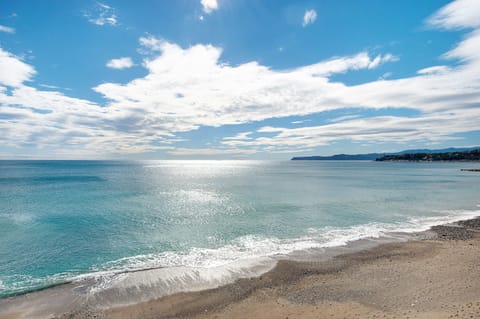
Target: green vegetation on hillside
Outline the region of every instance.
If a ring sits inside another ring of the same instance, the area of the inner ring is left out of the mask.
[[[475,150],[460,152],[436,153],[415,153],[411,154],[391,155],[387,155],[376,159],[376,161],[480,161],[480,149]]]

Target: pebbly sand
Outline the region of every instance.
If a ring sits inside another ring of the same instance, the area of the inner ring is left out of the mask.
[[[431,227],[435,239],[417,240],[399,243],[389,243],[357,252],[337,256],[330,260],[313,262],[280,261],[274,269],[258,278],[241,279],[232,284],[199,292],[180,293],[144,303],[102,310],[81,307],[56,317],[60,319],[75,318],[116,318],[120,319],[141,318],[296,318],[436,318],[480,318],[480,218],[454,224]],[[4,312],[0,311],[0,319],[27,318],[22,311]]]

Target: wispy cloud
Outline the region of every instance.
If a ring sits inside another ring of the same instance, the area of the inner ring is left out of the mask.
[[[14,28],[2,25],[0,25],[0,32],[10,33],[11,34],[15,33],[15,29]]]
[[[217,0],[202,0],[200,1],[204,12],[208,14],[218,9],[219,8]]]
[[[478,49],[480,45],[480,2],[475,0],[458,0],[448,4],[430,17],[426,22],[429,26],[437,28],[449,30],[454,29],[468,29],[472,30],[456,47],[443,55],[444,58],[451,59],[457,59],[466,62],[474,62],[479,60]]]
[[[303,124],[305,122],[309,120],[298,120],[296,121],[292,121],[291,124],[295,124],[295,125],[299,124]]]
[[[177,148],[168,151],[169,154],[179,156],[202,156],[225,155],[250,155],[255,153],[258,151],[251,149],[252,150],[240,149],[224,149],[218,148],[220,149],[204,148]]]
[[[223,139],[228,140],[248,140],[252,139],[249,135],[253,133],[254,132],[248,131],[250,132],[242,132],[237,134],[237,135],[230,137],[226,137]]]
[[[479,28],[480,26],[480,2],[476,0],[456,0],[445,6],[434,14],[427,20],[427,24],[435,28],[450,29]]]
[[[168,45],[168,42],[150,35],[146,36],[140,37],[139,42],[142,47],[148,50],[153,52],[157,51],[162,51],[162,48],[166,45]]]
[[[395,56],[388,53],[384,55],[378,55],[372,58],[368,52],[361,52],[353,56],[338,57],[307,66],[297,69],[315,77],[327,77],[333,74],[345,73],[346,71],[365,69],[374,69],[383,64],[389,62],[394,62],[399,59]]]
[[[107,25],[114,26],[118,25],[118,20],[114,10],[111,6],[101,2],[97,2],[92,10],[85,12],[84,15],[90,23],[101,26]]]
[[[434,66],[418,70],[417,73],[418,74],[424,75],[433,74],[440,74],[445,73],[451,71],[449,67],[447,66],[442,65],[440,66]]]
[[[334,123],[339,122],[343,122],[349,120],[355,119],[361,117],[358,115],[346,115],[338,117],[331,119],[329,119],[328,122]]]
[[[129,57],[120,57],[122,58],[112,59],[107,62],[106,66],[110,68],[117,69],[123,69],[130,68],[134,66],[134,64],[131,58]]]
[[[392,76],[392,72],[385,72],[385,73],[381,75],[378,79],[379,80],[385,80],[391,77]]]
[[[389,116],[382,116],[358,119],[346,119],[341,122],[330,124],[296,128],[277,128],[259,129],[258,133],[266,132],[275,133],[275,136],[260,137],[250,140],[235,140],[223,138],[222,145],[238,148],[246,147],[251,148],[260,148],[283,149],[287,147],[292,150],[297,149],[311,148],[329,144],[335,141],[345,139],[358,142],[387,142],[402,143],[414,141],[432,142],[453,139],[452,132],[476,131],[476,119],[471,117],[478,111],[470,110],[466,112],[441,112],[420,117],[412,118]]]
[[[315,21],[317,17],[317,13],[315,10],[311,9],[305,11],[303,19],[302,26],[305,27],[310,24],[313,24]]]
[[[60,87],[52,85],[44,84],[39,84],[40,87],[43,87],[49,89],[56,90],[60,89]]]

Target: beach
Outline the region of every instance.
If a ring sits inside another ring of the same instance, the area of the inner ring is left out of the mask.
[[[480,216],[478,201],[478,175],[462,171],[463,163],[326,162],[310,161],[271,162],[267,161],[232,161],[214,162],[192,161],[114,162],[21,162],[3,162],[0,197],[5,205],[0,212],[0,318],[241,318],[330,316],[334,318],[417,316],[438,312],[442,316],[455,315],[457,310],[475,316],[480,285],[476,282],[479,268],[478,221],[462,222]]]
[[[69,289],[68,285],[58,287],[55,293],[44,294],[42,304],[49,300],[65,313],[35,312],[36,293],[41,296],[40,292],[3,300],[0,306],[12,311],[0,311],[0,319],[44,317],[64,319],[71,318],[227,318],[426,318],[480,318],[480,218],[451,224],[432,227],[429,231],[416,234],[418,238],[403,242],[384,243],[375,247],[340,255],[320,261],[302,261],[280,260],[274,269],[256,278],[241,279],[231,284],[203,291],[179,293],[146,302],[126,306],[98,309],[78,300],[62,301],[62,295]],[[12,307],[16,303],[21,307]]]
[[[104,314],[110,318],[329,318],[480,318],[480,220],[476,219],[453,226],[435,226],[432,230],[438,234],[436,239],[384,244],[374,248],[350,254],[338,256],[329,261],[315,263],[283,261],[279,263],[275,269],[259,278],[242,280],[227,286],[203,292],[181,294],[134,306],[109,310]]]

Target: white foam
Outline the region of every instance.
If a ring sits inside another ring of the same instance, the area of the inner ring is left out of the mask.
[[[75,274],[65,272],[51,275],[44,277],[36,277],[29,275],[18,274],[16,275],[4,275],[0,281],[0,296],[4,294],[11,295],[9,294],[23,293],[27,291],[67,282],[75,278]],[[92,277],[92,274],[90,274],[86,275]]]
[[[196,291],[213,288],[233,282],[237,279],[255,277],[272,269],[275,265],[276,261],[270,258],[266,257],[265,258],[245,259],[233,264],[215,267],[202,268],[184,267],[178,267],[160,268],[143,271],[127,273],[112,277],[107,281],[95,286],[90,291],[89,301],[101,307],[107,307],[115,305],[123,305],[145,301],[179,292],[188,291]]]
[[[21,224],[33,222],[32,221],[36,218],[31,214],[16,212],[14,213],[2,213],[0,214],[0,218],[3,218],[8,219],[15,223],[16,224]]]
[[[256,276],[271,269],[279,258],[293,252],[317,248],[333,247],[346,245],[350,242],[366,238],[395,237],[395,233],[405,233],[424,231],[435,225],[450,223],[479,216],[480,210],[473,211],[451,211],[439,212],[437,216],[421,217],[413,217],[404,222],[394,223],[371,223],[343,228],[326,227],[318,229],[308,229],[308,235],[297,238],[282,239],[276,238],[268,238],[252,235],[239,237],[230,244],[217,248],[192,248],[186,252],[167,252],[134,256],[113,261],[102,266],[102,271],[77,277],[77,279],[94,278],[96,283],[89,292],[102,305],[110,305],[115,301],[125,304],[131,302],[138,302],[182,291],[191,291],[212,288],[232,282],[236,279],[240,278]]]

